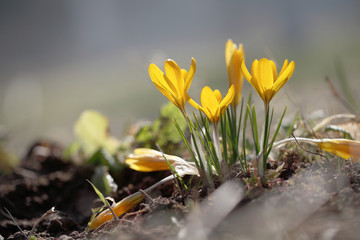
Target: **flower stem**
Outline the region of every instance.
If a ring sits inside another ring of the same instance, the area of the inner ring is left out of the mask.
[[[228,175],[229,169],[227,163],[227,161],[223,161],[222,156],[222,154],[220,144],[220,139],[218,129],[218,123],[214,123],[213,141],[215,149],[219,164],[221,176],[219,176],[221,180],[222,179]]]
[[[264,121],[262,139],[263,144],[262,146],[261,155],[260,153],[257,157],[257,165],[258,173],[261,179],[264,177],[266,169],[266,156],[268,155],[267,150],[267,146],[269,135],[269,131],[268,133],[269,127],[269,104],[266,102],[264,102],[264,108],[265,112],[264,117]]]
[[[220,142],[218,129],[218,125],[219,124],[215,123],[212,125],[214,126],[213,133],[213,140],[215,148],[216,154],[218,158],[219,163],[221,166],[222,158],[220,147]]]

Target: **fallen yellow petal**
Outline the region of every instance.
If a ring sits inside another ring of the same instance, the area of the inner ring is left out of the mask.
[[[358,141],[351,140],[345,139],[330,139],[326,140],[323,140],[319,142],[316,143],[320,148],[331,153],[336,155],[342,158],[347,160],[350,159],[354,161],[354,162],[358,162],[360,159],[360,142]]]
[[[131,195],[130,195],[122,200],[116,204],[113,210],[117,217],[119,217],[133,208],[144,200],[144,196],[141,192],[137,192]],[[102,212],[97,216],[94,219],[89,226],[88,225],[90,231],[95,229],[111,219],[113,219],[113,216],[109,209]]]
[[[137,148],[139,149],[135,149],[133,154],[129,154],[129,155],[125,161],[126,165],[127,163],[131,169],[138,171],[145,172],[160,171],[169,170],[169,167],[162,153],[158,151],[152,149],[142,148]],[[185,162],[182,158],[172,155],[165,154],[166,159],[168,160],[170,164],[172,164],[177,161],[178,162]]]
[[[123,199],[115,205],[112,209],[116,216],[119,217],[133,208],[144,200],[144,194],[139,191]],[[88,228],[90,231],[95,229],[97,228],[106,222],[111,220],[114,216],[112,214],[109,209],[103,211],[98,215],[88,224]],[[154,189],[164,183],[173,179],[174,179],[174,175],[170,175],[170,176],[164,178],[158,182],[143,191],[143,192],[148,193],[149,193]]]
[[[316,145],[322,149],[333,154],[338,156],[346,160],[350,159],[355,162],[359,162],[360,160],[360,141],[351,140],[347,139],[314,139],[298,137],[296,139],[294,138],[290,138],[284,139],[278,142],[274,143],[273,147],[276,148],[290,142],[303,142],[312,144]]]

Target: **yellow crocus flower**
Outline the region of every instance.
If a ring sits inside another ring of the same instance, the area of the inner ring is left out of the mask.
[[[220,119],[221,115],[222,115],[233,100],[235,95],[235,86],[231,85],[225,98],[223,100],[221,94],[218,90],[212,91],[210,87],[207,86],[202,89],[201,96],[201,102],[202,106],[201,106],[191,99],[188,100],[191,105],[196,108],[202,111],[208,118],[212,123],[217,124]]]
[[[255,89],[264,102],[267,107],[271,100],[280,89],[289,79],[293,73],[295,66],[294,60],[289,63],[287,59],[285,60],[282,68],[278,76],[277,70],[274,62],[265,58],[261,58],[263,59],[253,61],[251,71],[251,76],[245,65],[245,61],[242,61],[241,68],[245,78],[246,78]]]
[[[244,58],[244,49],[242,44],[239,44],[238,48],[237,46],[231,39],[229,39],[226,44],[225,51],[225,58],[228,76],[229,85],[231,86],[233,84],[235,87],[235,96],[233,102],[233,106],[237,106],[238,105],[240,101],[242,88],[243,84],[243,75],[241,69],[241,64]]]
[[[154,64],[149,64],[149,74],[151,79],[160,92],[165,96],[176,106],[185,114],[185,104],[188,97],[187,92],[190,86],[196,70],[196,62],[194,58],[192,58],[191,66],[188,72],[184,69],[180,69],[180,68],[176,62],[170,59],[166,60],[164,65],[165,74]]]

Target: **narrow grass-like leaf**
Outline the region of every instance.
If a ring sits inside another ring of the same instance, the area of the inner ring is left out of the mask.
[[[162,155],[166,162],[169,168],[173,175],[175,175],[176,178],[174,179],[177,179],[182,187],[187,190],[188,188],[181,177],[180,176],[174,168],[170,163],[167,158],[158,144],[156,144],[159,150],[162,154]],[[180,186],[178,186],[180,190],[181,192],[181,190]]]
[[[175,119],[174,118],[174,122],[176,127],[178,131],[181,136],[181,137],[187,148],[191,156],[191,157],[195,163],[198,168],[199,168],[199,164],[195,156],[190,144],[189,143],[180,127]],[[189,127],[190,129],[190,126]]]
[[[87,180],[91,185],[93,188],[95,192],[104,204],[105,205],[107,206],[113,215],[115,220],[116,218],[117,220],[117,217],[115,213],[113,212],[112,208],[101,192],[88,180]]]
[[[296,113],[296,114],[287,131],[287,137],[289,137],[293,132],[296,122],[298,121],[300,117],[300,113]]]
[[[258,130],[257,125],[256,114],[254,106],[253,105],[252,110],[251,112],[250,107],[251,106],[247,105],[248,116],[249,116],[251,127],[253,138],[256,155],[260,152],[260,148],[258,136]]]
[[[205,142],[208,144],[204,144],[208,146],[207,152],[211,157],[213,161],[214,166],[219,175],[221,175],[220,172],[220,165],[219,160],[217,156],[214,144],[210,134],[209,123],[208,119],[203,116],[204,115],[200,113],[201,118],[202,122],[202,129],[204,129],[205,137]]]
[[[243,124],[243,130],[242,128],[243,134],[242,145],[243,153],[242,157],[243,157],[244,164],[245,166],[247,165],[246,152],[246,132],[247,122],[249,114],[248,110],[247,112],[246,110]]]
[[[240,131],[242,123],[243,109],[244,104],[244,100],[242,97],[241,103],[240,114],[238,124],[237,131],[236,135],[237,143],[239,143],[240,135]]]
[[[199,126],[198,120],[194,113],[194,118],[196,122],[194,126],[191,122],[191,131],[192,137],[194,141],[194,145],[196,150],[196,152],[199,158],[201,169],[205,170],[204,161],[208,162],[205,160],[207,159],[202,159],[204,154],[201,153],[202,149],[199,149],[196,139],[196,135],[192,132],[195,131],[198,137],[198,138],[201,142],[202,146],[204,146],[203,136],[201,128]]]
[[[209,128],[209,123],[208,119],[204,117],[204,116],[201,112],[200,115],[201,122],[197,122],[197,128],[201,130],[204,136],[204,144],[203,146],[208,157],[207,160],[209,163],[211,160],[210,166],[215,168],[216,172],[221,179],[222,177],[219,160],[217,156],[214,144],[212,139],[211,136]],[[208,168],[211,169],[213,168]]]
[[[205,140],[206,138],[202,125],[200,125],[199,121],[195,114],[194,113],[195,125],[196,126],[192,125],[194,130],[197,134],[198,138],[195,137],[197,136],[194,136],[195,143],[196,145],[197,147],[197,138],[199,140],[201,141],[201,144],[205,151],[206,155],[202,152],[202,148],[199,152],[198,146],[197,148],[196,146],[197,151],[198,155],[204,159],[200,161],[202,168],[205,172],[205,177],[204,181],[208,183],[211,188],[214,188],[213,175],[212,171],[213,161],[209,159],[211,159],[210,155],[211,155],[208,144],[208,141]],[[202,165],[207,163],[207,169],[206,167]]]
[[[281,117],[278,124],[275,132],[273,136],[269,146],[268,145],[267,156],[268,156],[271,151],[273,145],[275,141],[276,137],[277,136],[281,126],[282,121],[284,117],[285,113],[287,109],[287,108],[286,106]]]
[[[222,115],[220,121],[220,129],[222,138],[223,152],[223,159],[227,162],[228,166],[230,164],[228,155],[227,146],[227,126],[226,122],[229,121],[229,117],[228,119],[225,115]],[[231,140],[230,141],[231,143]]]
[[[243,155],[242,155],[244,163],[244,166],[246,169],[247,165],[246,147],[246,136],[247,120],[248,120],[250,111],[249,112],[249,107],[251,103],[252,96],[252,92],[251,91],[248,97],[247,103],[247,107],[245,111],[245,115],[244,120],[242,131],[243,131],[242,141]],[[244,170],[246,170],[245,168]]]

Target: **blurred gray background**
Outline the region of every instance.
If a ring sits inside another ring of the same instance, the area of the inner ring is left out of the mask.
[[[9,146],[18,153],[40,138],[48,138],[67,144],[73,140],[72,126],[83,109],[95,109],[110,117],[112,134],[121,137],[125,128],[138,119],[154,119],[158,114],[160,106],[168,101],[159,93],[148,76],[148,64],[154,61],[161,69],[166,58],[172,58],[183,68],[189,69],[191,56],[197,60],[197,71],[190,92],[195,99],[199,99],[200,89],[206,84],[225,93],[228,87],[224,58],[224,47],[228,38],[232,38],[235,43],[244,43],[248,68],[255,58],[267,57],[275,59],[280,66],[286,58],[296,61],[295,74],[271,103],[279,109],[288,104],[290,115],[299,108],[307,114],[317,109],[323,109],[326,115],[346,111],[332,95],[324,80],[326,75],[338,86],[334,62],[340,61],[355,95],[360,74],[360,1],[355,0],[283,1],[217,1],[213,0],[185,1],[134,1],[87,0],[37,1],[0,1],[0,127],[6,130]],[[245,81],[243,93],[246,97],[252,87]],[[263,108],[259,101],[259,111]]]

